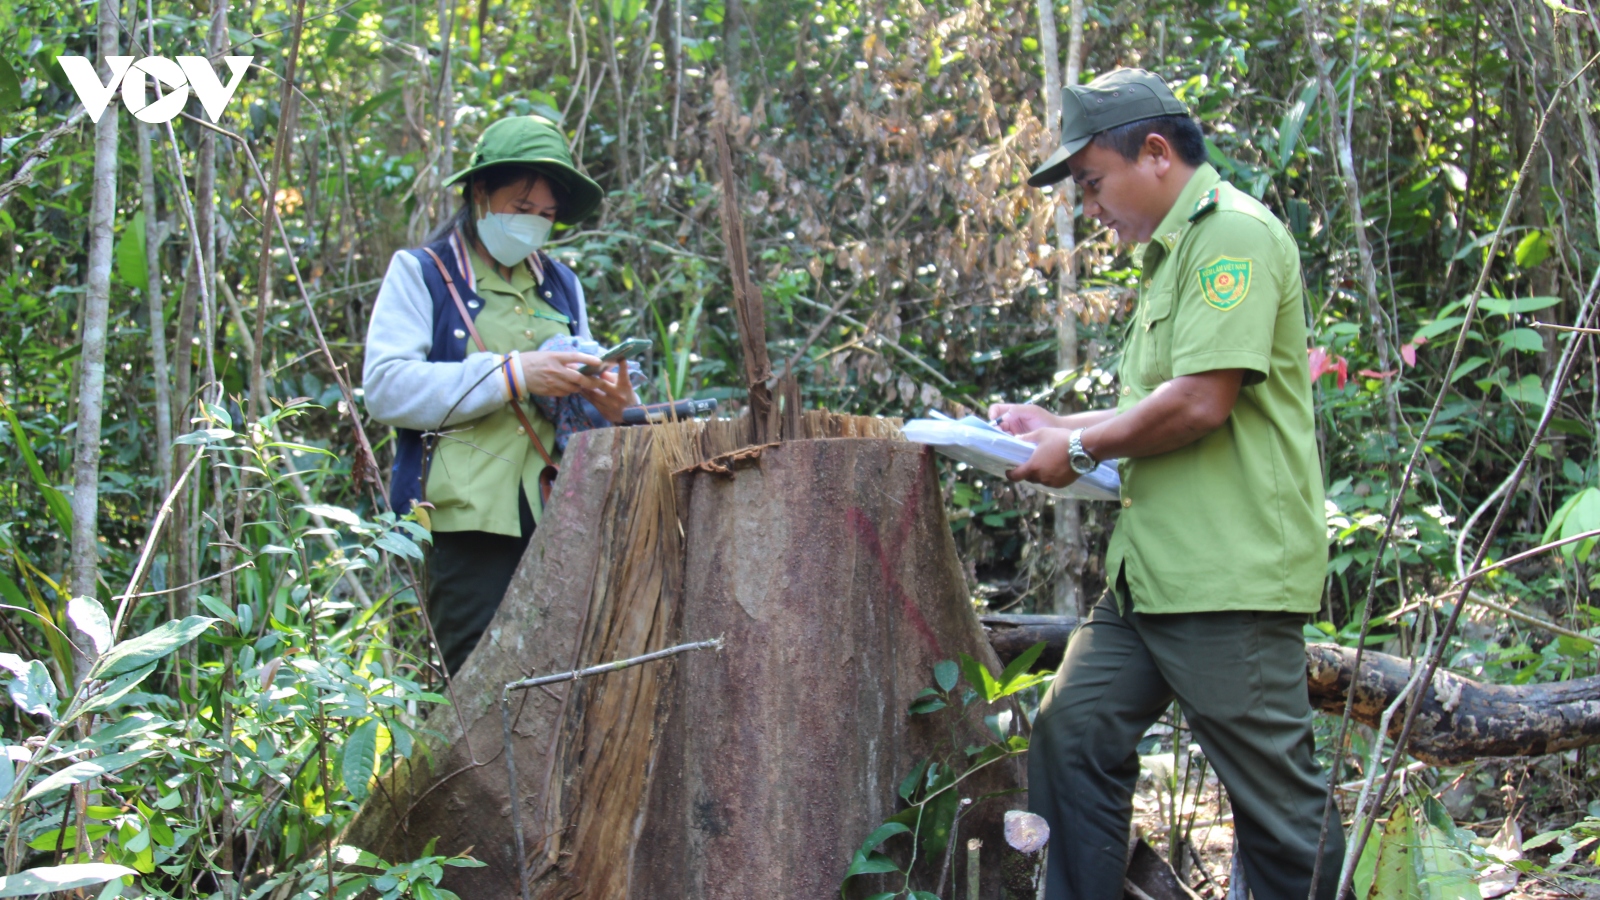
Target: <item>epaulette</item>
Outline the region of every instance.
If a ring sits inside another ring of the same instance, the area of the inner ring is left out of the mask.
[[[1218,189],[1214,187],[1201,197],[1196,203],[1188,221],[1194,222],[1216,209],[1219,193]]]

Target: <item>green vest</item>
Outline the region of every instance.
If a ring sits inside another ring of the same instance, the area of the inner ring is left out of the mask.
[[[1121,462],[1121,512],[1108,549],[1106,570],[1114,585],[1119,573],[1125,578],[1137,612],[1151,614],[1229,610],[1314,612],[1319,608],[1327,557],[1326,512],[1319,454],[1315,439],[1299,255],[1291,235],[1262,204],[1223,181],[1210,165],[1200,166],[1142,252],[1142,285],[1120,364],[1119,410],[1126,410],[1171,378],[1223,369],[1244,369],[1245,378],[1234,409],[1222,426],[1191,445],[1160,455]]]
[[[543,517],[537,478],[545,463],[523,431],[509,403],[477,420],[445,429],[434,452],[428,474],[426,497],[435,508],[429,516],[434,532],[479,531],[514,536],[520,533],[516,488],[523,490],[537,522]],[[484,305],[473,322],[490,353],[531,352],[553,336],[569,334],[568,319],[543,300],[540,286],[526,264],[517,265],[509,282],[491,265],[473,252],[474,288]],[[555,430],[531,402],[522,402],[523,410],[553,460],[560,461],[554,448]]]

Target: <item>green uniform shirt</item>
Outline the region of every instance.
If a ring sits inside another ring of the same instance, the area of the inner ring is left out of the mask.
[[[1323,483],[1314,432],[1299,254],[1287,230],[1262,204],[1223,181],[1210,165],[1201,165],[1143,251],[1141,296],[1125,344],[1119,375],[1123,387],[1118,410],[1125,411],[1171,378],[1222,369],[1247,371],[1235,406],[1223,425],[1195,443],[1166,454],[1121,462],[1121,514],[1108,548],[1107,569],[1114,585],[1119,571],[1125,577],[1138,612],[1151,614],[1229,610],[1315,612],[1319,607],[1327,556]]]
[[[520,533],[516,488],[520,483],[537,521],[543,517],[537,479],[545,463],[526,436],[509,404],[468,424],[449,428],[441,435],[429,468],[426,497],[435,508],[430,515],[433,531],[479,531],[515,536]],[[552,336],[570,334],[569,319],[545,302],[540,285],[527,265],[517,265],[509,282],[489,263],[473,253],[474,288],[484,305],[473,321],[489,352],[533,351]],[[549,453],[559,463],[554,446],[555,430],[531,402],[522,402],[523,410]]]

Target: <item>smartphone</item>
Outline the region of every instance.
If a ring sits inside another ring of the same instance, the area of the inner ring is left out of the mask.
[[[651,344],[649,340],[638,338],[628,338],[605,352],[599,357],[603,362],[610,363],[637,355],[650,348]],[[592,376],[596,375],[603,369],[593,365],[583,365],[579,370],[581,374]]]

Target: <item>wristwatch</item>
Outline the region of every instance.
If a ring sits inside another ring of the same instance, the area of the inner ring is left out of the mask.
[[[1098,462],[1085,450],[1081,441],[1083,429],[1079,428],[1072,431],[1069,436],[1069,461],[1072,469],[1080,475],[1085,475],[1097,468]]]

